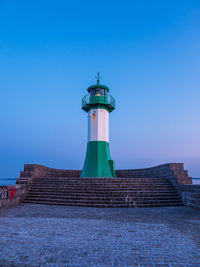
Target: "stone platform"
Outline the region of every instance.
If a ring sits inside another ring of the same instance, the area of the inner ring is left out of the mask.
[[[126,208],[98,208],[37,205],[33,204],[20,204],[18,206],[0,211],[0,266],[94,266],[150,266],[191,267],[200,266],[200,211],[189,207],[179,207],[145,208],[136,209]]]

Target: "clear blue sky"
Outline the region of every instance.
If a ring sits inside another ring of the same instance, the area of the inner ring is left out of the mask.
[[[81,99],[84,95],[88,86],[95,83],[95,74],[100,70],[102,77],[102,82],[110,87],[111,93],[116,99],[116,110],[110,115],[110,144],[112,157],[116,163],[116,168],[141,168],[169,162],[184,162],[186,168],[193,177],[200,177],[200,1],[196,0],[143,0],[117,1],[37,0],[0,0],[0,177],[17,177],[24,163],[37,163],[57,168],[81,169],[84,161],[87,141],[87,114],[81,110]]]

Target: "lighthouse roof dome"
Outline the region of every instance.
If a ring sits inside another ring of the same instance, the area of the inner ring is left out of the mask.
[[[96,89],[98,88],[107,90],[107,92],[109,92],[109,88],[106,86],[99,83],[99,82],[98,80],[96,84],[89,87],[88,87],[87,91],[90,93],[91,90]]]

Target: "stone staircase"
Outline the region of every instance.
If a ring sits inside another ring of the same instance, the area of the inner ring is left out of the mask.
[[[81,206],[100,207],[145,207],[168,206],[178,206],[183,205],[181,198],[175,188],[167,178],[99,178],[89,178],[67,177],[43,177],[41,178],[35,178],[29,191],[24,200],[24,203],[46,204],[51,205]]]

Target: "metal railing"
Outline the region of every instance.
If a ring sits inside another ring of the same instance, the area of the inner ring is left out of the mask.
[[[90,95],[85,95],[82,99],[82,108],[89,103]]]
[[[192,183],[195,185],[200,185],[200,178],[192,178]]]
[[[87,105],[94,103],[92,100],[92,98],[96,98],[94,99],[98,102],[96,103],[101,103],[110,105],[115,108],[115,101],[114,97],[111,96],[113,95],[108,95],[110,94],[103,96],[92,96],[88,94],[89,95],[85,95],[82,100],[82,108],[86,106]],[[98,99],[99,97],[99,101]]]

